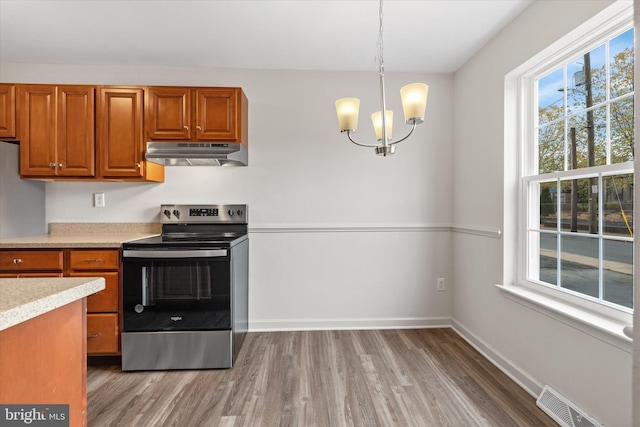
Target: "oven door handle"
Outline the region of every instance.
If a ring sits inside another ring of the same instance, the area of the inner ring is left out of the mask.
[[[168,258],[205,258],[223,257],[227,256],[228,251],[225,249],[208,249],[204,250],[123,250],[123,258],[153,258],[157,259]]]

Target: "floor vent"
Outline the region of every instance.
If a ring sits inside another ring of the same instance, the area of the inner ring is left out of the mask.
[[[537,400],[537,405],[555,421],[560,425],[564,427],[603,427],[605,426],[589,416],[572,402],[567,399],[555,390],[548,386],[545,386]]]

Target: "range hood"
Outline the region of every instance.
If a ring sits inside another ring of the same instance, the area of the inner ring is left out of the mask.
[[[194,143],[172,142],[147,142],[147,147],[145,156],[148,161],[168,166],[246,166],[248,162],[248,151],[246,147],[239,143]]]

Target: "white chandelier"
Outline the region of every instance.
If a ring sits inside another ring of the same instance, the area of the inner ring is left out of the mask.
[[[383,0],[380,0],[379,9],[379,30],[377,47],[378,51],[379,71],[381,102],[381,110],[371,115],[378,144],[365,144],[355,141],[350,134],[356,132],[357,126],[360,100],[356,98],[339,98],[335,103],[340,132],[346,132],[350,141],[357,145],[365,147],[375,147],[376,154],[384,156],[394,154],[396,144],[408,138],[413,132],[416,126],[424,121],[429,86],[423,83],[415,83],[404,86],[400,91],[406,124],[412,125],[411,129],[406,136],[392,142],[393,112],[386,109],[384,74],[383,43]]]

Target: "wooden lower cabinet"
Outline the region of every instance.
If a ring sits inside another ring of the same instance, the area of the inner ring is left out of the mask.
[[[88,297],[86,302],[87,314],[87,355],[92,356],[113,356],[120,355],[120,283],[121,279],[120,250],[112,248],[85,249],[77,248],[63,248],[54,250],[0,249],[0,278],[37,277],[103,277],[105,281],[105,289]]]
[[[117,313],[87,313],[87,353],[90,355],[107,355],[119,353],[119,325]]]

